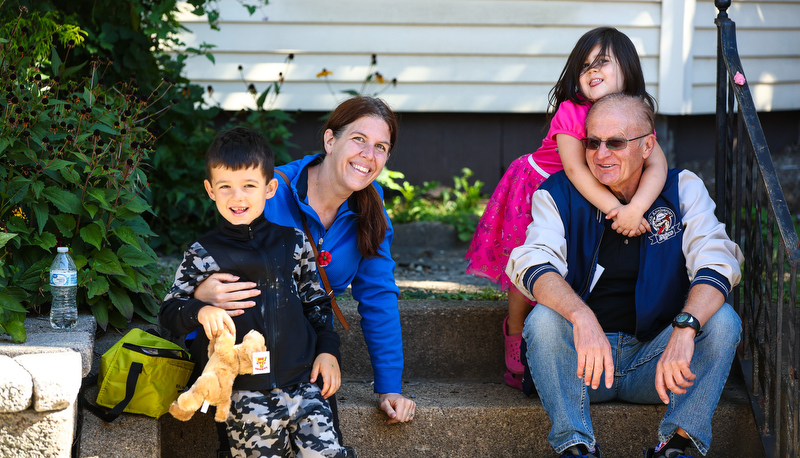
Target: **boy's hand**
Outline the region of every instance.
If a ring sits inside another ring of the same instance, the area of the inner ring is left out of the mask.
[[[234,336],[236,336],[236,332],[234,322],[225,310],[208,305],[203,307],[202,307],[198,313],[198,320],[202,326],[208,339],[210,340],[214,337],[220,335],[225,328]]]
[[[336,357],[328,353],[320,353],[315,359],[311,373],[310,382],[315,383],[318,375],[322,376],[324,384],[321,393],[325,400],[337,392],[341,384],[341,377],[339,365]]]
[[[614,219],[611,228],[621,234],[628,237],[635,237],[641,235],[650,230],[649,224],[643,217],[643,212],[638,211],[633,205],[629,204],[615,208],[607,214],[606,219]]]

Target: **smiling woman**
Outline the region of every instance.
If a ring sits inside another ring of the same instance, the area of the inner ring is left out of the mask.
[[[354,97],[341,103],[327,119],[322,138],[324,153],[309,156],[277,168],[288,177],[288,185],[281,179],[274,197],[266,201],[265,214],[268,220],[279,225],[302,228],[305,220],[319,252],[326,255],[326,272],[334,293],[341,294],[351,285],[354,299],[358,301],[362,327],[374,371],[375,390],[379,395],[379,406],[388,416],[388,424],[412,420],[416,404],[400,394],[403,368],[402,338],[397,299],[398,291],[394,278],[395,263],[390,252],[393,230],[383,205],[383,190],[374,180],[379,175],[396,143],[398,126],[395,115],[382,100],[371,97]],[[250,307],[255,303],[251,299],[258,293],[254,283],[239,282],[237,277],[224,274],[215,274],[199,285],[194,298],[232,311]]]

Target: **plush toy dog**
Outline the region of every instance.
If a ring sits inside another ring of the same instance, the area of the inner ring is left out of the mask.
[[[233,335],[225,329],[220,336],[210,341],[209,346],[209,360],[200,376],[189,390],[181,394],[176,401],[171,404],[169,411],[176,419],[187,422],[204,402],[217,407],[215,417],[216,422],[224,422],[228,416],[233,383],[235,378],[238,374],[249,374],[253,373],[252,360],[252,353],[266,350],[264,336],[257,331],[252,330],[244,337],[241,344],[234,345],[235,340]]]

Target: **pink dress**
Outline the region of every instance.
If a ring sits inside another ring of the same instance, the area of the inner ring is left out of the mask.
[[[570,101],[561,103],[551,122],[549,130],[540,147],[534,153],[525,155],[512,162],[495,189],[480,220],[465,258],[469,261],[466,271],[470,274],[487,278],[500,285],[503,290],[514,288],[505,272],[510,252],[525,241],[527,227],[532,222],[531,209],[531,197],[542,182],[551,174],[563,169],[557,147],[556,134],[567,134],[579,139],[585,136],[585,121],[590,105],[578,105]]]

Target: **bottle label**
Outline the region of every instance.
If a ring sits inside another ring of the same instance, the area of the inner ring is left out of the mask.
[[[68,270],[56,270],[50,272],[50,286],[77,286],[77,272]]]

